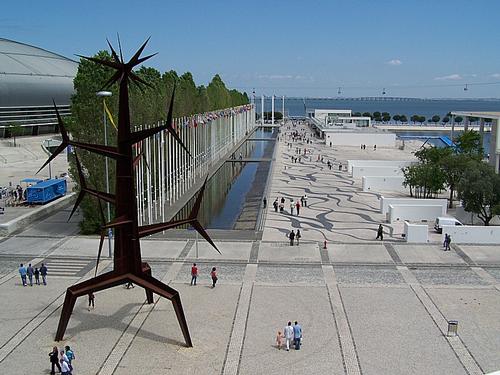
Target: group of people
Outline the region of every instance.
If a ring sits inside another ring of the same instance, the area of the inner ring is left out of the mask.
[[[193,263],[192,267],[191,268],[191,281],[190,285],[193,286],[193,285],[197,286],[197,280],[199,273],[199,271],[196,263]],[[218,280],[218,276],[216,267],[212,267],[210,274],[210,275],[212,282],[212,288],[215,288],[216,284]]]
[[[51,370],[50,374],[55,375],[55,370],[57,366],[58,371],[63,375],[71,375],[73,370],[72,362],[75,358],[75,355],[73,351],[69,346],[65,346],[64,351],[62,348],[59,352],[58,347],[54,346],[52,351],[48,354],[51,365]]]
[[[290,241],[290,246],[294,246],[294,243],[295,241],[298,247],[300,240],[301,236],[300,229],[297,229],[297,230],[296,234],[293,229],[288,235],[288,237]]]
[[[284,329],[283,333],[280,331],[277,332],[276,341],[277,347],[280,351],[283,345],[283,339],[285,339],[286,349],[288,352],[293,343],[295,350],[300,350],[302,343],[302,338],[303,338],[301,325],[296,321],[293,326],[290,320],[287,325]]]
[[[301,207],[307,207],[307,196],[305,193],[302,197],[295,202],[294,201],[293,199],[290,199],[289,210],[290,215],[294,216],[294,210],[296,210],[296,215],[299,216]],[[273,203],[273,207],[276,213],[277,212],[284,213],[286,200],[283,196],[281,199],[276,198],[274,202]]]
[[[21,262],[19,269],[19,273],[21,277],[22,285],[27,286],[29,280],[29,285],[33,287],[33,278],[36,285],[40,285],[40,277],[41,275],[43,285],[47,285],[47,267],[42,263],[40,268],[36,267],[32,267],[31,262],[26,268]]]
[[[366,145],[365,144],[361,144],[360,147],[363,151],[364,150],[366,149]],[[373,147],[374,152],[375,151],[377,147],[375,144]]]

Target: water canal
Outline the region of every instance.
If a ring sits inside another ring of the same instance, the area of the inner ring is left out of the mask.
[[[257,128],[254,132],[235,152],[233,161],[226,161],[208,181],[199,215],[200,222],[206,229],[222,229],[255,230],[260,211],[264,192],[266,187],[274,149],[278,132],[277,128]],[[180,210],[176,217],[177,219],[187,217],[196,198],[193,198]],[[251,162],[239,161],[240,155],[242,159],[264,159],[257,162]]]

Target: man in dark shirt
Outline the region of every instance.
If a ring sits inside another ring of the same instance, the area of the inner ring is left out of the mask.
[[[46,267],[43,262],[40,268],[40,275],[42,276],[42,280],[44,285],[47,285],[46,281],[47,271],[47,267]]]

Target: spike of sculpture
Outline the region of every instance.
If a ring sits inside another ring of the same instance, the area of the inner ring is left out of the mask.
[[[148,85],[133,72],[133,68],[153,56],[140,57],[149,38],[126,64],[123,60],[120,44],[120,57],[108,41],[113,60],[108,61],[90,57],[80,57],[117,70],[103,87],[109,87],[115,83],[119,83],[119,103],[117,147],[97,145],[70,140],[63,122],[54,103],[62,139],[62,143],[49,158],[42,168],[69,145],[112,158],[116,161],[116,177],[115,194],[109,194],[92,189],[87,186],[81,164],[75,151],[75,158],[80,184],[80,191],[71,214],[72,215],[86,194],[96,197],[101,205],[101,200],[114,204],[116,218],[105,224],[101,206],[101,214],[103,223],[96,267],[96,275],[101,253],[105,230],[111,228],[115,229],[114,254],[114,266],[112,271],[106,273],[72,286],[68,287],[55,338],[57,342],[62,340],[77,298],[85,295],[129,282],[135,283],[145,289],[148,303],[153,303],[153,292],[171,300],[187,346],[191,347],[192,343],[182,306],[179,293],[171,287],[152,277],[149,265],[141,260],[140,238],[181,225],[190,224],[218,251],[216,246],[198,221],[197,217],[206,183],[206,179],[198,194],[196,201],[188,218],[184,220],[176,220],[139,227],[137,217],[137,206],[134,188],[134,166],[137,162],[137,157],[134,158],[132,150],[133,145],[161,131],[168,131],[190,156],[188,151],[172,127],[172,118],[175,88],[169,105],[167,120],[164,125],[131,133],[129,106],[129,83],[133,82],[138,85]]]

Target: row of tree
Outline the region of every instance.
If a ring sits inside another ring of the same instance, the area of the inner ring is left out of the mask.
[[[443,148],[433,147],[424,147],[414,153],[419,162],[403,169],[404,177],[404,186],[409,188],[411,197],[422,198],[434,198],[447,188],[449,192],[449,207],[452,208],[455,193],[466,211],[475,213],[487,226],[495,215],[500,215],[500,177],[491,166],[483,162],[483,149],[481,145],[481,138],[479,133],[472,130],[463,133],[455,139],[455,146]]]
[[[368,112],[360,113],[362,112],[354,112],[352,116],[359,117],[361,116],[366,117],[370,117],[373,121],[378,122],[388,122],[392,120],[397,123],[407,123],[408,119],[406,115],[396,114],[392,115],[387,112],[381,112],[377,111],[372,113]],[[441,116],[437,114],[428,119],[424,116],[416,114],[410,117],[410,121],[414,123],[419,123],[421,124],[427,121],[436,124],[442,121],[443,124],[448,124],[451,120],[451,113],[449,113],[441,119]],[[464,120],[464,118],[460,116],[454,116],[454,123],[461,124]],[[478,122],[480,118],[474,117],[469,117],[469,123],[474,124]],[[493,120],[489,119],[484,119],[486,123],[490,123]]]
[[[228,89],[219,75],[215,75],[207,86],[196,86],[191,73],[187,72],[180,76],[173,70],[163,73],[153,68],[143,66],[135,72],[140,78],[148,83],[151,87],[144,86],[140,88],[132,84],[130,88],[129,102],[131,119],[131,125],[153,124],[160,120],[166,119],[168,105],[175,85],[176,89],[173,114],[177,117],[237,106],[249,103],[247,94]],[[79,66],[74,82],[75,93],[71,101],[71,118],[67,120],[67,126],[73,137],[83,142],[104,143],[103,116],[103,107],[102,98],[96,96],[96,92],[102,89],[103,84],[111,77],[114,71],[104,66],[82,59]],[[105,181],[104,160],[101,156],[79,150],[79,157],[87,173],[88,182],[98,190],[105,191]],[[83,219],[80,224],[82,232],[86,234],[97,232],[101,226],[97,202],[93,199],[85,199],[80,207],[83,213]],[[112,92],[112,96],[106,98],[106,103],[116,120],[118,113],[118,84],[107,89]],[[70,161],[70,173],[77,184],[79,180],[74,161]],[[116,144],[116,133],[108,128],[108,144]],[[107,51],[100,51],[94,57],[111,61],[111,57]],[[114,163],[110,162],[110,186],[114,187]]]

